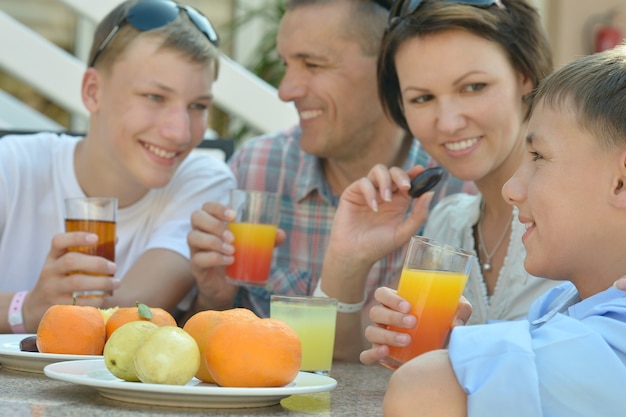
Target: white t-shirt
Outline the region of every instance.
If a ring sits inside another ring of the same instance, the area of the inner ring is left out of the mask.
[[[37,281],[49,250],[53,236],[64,231],[64,198],[85,196],[76,179],[73,161],[75,147],[80,138],[50,133],[40,133],[35,135],[6,136],[0,140],[0,291],[9,292],[32,289]],[[235,187],[236,182],[228,166],[223,162],[209,155],[192,153],[185,159],[168,185],[162,188],[150,190],[141,200],[130,206],[118,210],[116,229],[117,239],[116,250],[117,278],[122,278],[143,252],[154,248],[169,249],[189,258],[189,251],[186,240],[190,227],[190,214],[208,201],[228,202],[228,190]]]
[[[523,264],[526,253],[521,238],[525,229],[515,215],[512,221],[511,232],[506,255],[493,294],[489,298],[480,266],[476,261],[471,271],[463,294],[473,306],[473,312],[467,324],[480,324],[494,320],[514,320],[525,318],[532,303],[549,290],[562,282],[535,277],[526,271]],[[430,238],[461,248],[476,254],[473,227],[478,221],[480,214],[480,203],[483,196],[458,193],[449,196],[440,201],[429,214],[423,235]]]

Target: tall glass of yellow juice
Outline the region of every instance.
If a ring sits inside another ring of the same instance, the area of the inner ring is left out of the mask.
[[[389,355],[381,360],[381,364],[394,370],[405,362],[423,353],[443,347],[454,319],[459,302],[475,257],[469,252],[422,237],[414,236],[411,240],[406,256],[398,287],[398,294],[412,305],[411,313],[417,318],[417,326],[411,329],[390,328],[395,331],[411,334],[412,342],[408,347],[390,347]]]
[[[280,198],[278,193],[243,190],[231,190],[230,201],[230,208],[236,212],[236,220],[228,225],[229,229],[234,235],[233,245],[235,249],[234,257],[235,261],[226,268],[226,279],[232,283],[240,285],[264,286],[267,282],[271,265],[279,215],[280,203]]]
[[[331,370],[334,346],[337,308],[337,299],[302,296],[292,296],[272,295],[270,302],[270,316],[285,322],[297,332],[302,345],[302,360],[300,370],[327,375]]]

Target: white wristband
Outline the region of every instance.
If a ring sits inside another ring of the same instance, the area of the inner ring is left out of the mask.
[[[341,313],[353,313],[361,311],[366,301],[365,299],[358,303],[352,304],[340,302],[337,303],[337,311]],[[313,294],[314,297],[330,298],[321,288],[321,280],[319,280]]]
[[[10,304],[8,312],[8,322],[11,328],[13,333],[26,333],[23,321],[23,317],[22,313],[23,305],[27,292],[28,291],[22,291],[15,293]]]

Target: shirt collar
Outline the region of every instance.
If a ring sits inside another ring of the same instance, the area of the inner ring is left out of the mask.
[[[619,290],[612,286],[605,290],[581,301],[578,291],[573,284],[569,282],[550,291],[556,294],[559,290],[563,291],[550,303],[550,307],[544,315],[532,322],[533,325],[540,325],[551,319],[558,314],[564,314],[573,318],[580,320],[591,315],[597,315],[601,314],[600,310],[610,307],[609,301],[616,299],[621,303],[626,304],[626,291]]]
[[[316,191],[327,203],[336,207],[338,203],[338,196],[333,195],[331,189],[330,185],[324,175],[321,166],[321,159],[301,151],[300,150],[301,166],[301,171],[298,176],[297,185],[297,199],[300,202]],[[427,154],[420,150],[419,142],[415,139],[413,139],[408,155],[401,168],[406,170],[418,164],[427,166],[429,159]]]

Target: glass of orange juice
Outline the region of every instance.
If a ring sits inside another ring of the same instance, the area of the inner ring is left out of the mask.
[[[226,277],[229,282],[240,285],[264,286],[267,282],[272,261],[272,256],[274,248],[280,209],[280,197],[278,193],[232,189],[230,193],[230,208],[236,212],[236,219],[227,226],[234,236],[235,262],[226,268]]]
[[[102,257],[114,262],[115,258],[116,221],[117,211],[117,199],[113,198],[95,197],[91,198],[87,197],[78,197],[64,199],[65,209],[65,228],[66,232],[84,231],[98,235],[98,243],[92,246],[82,246],[71,248],[69,250]],[[100,297],[106,295],[112,295],[112,291],[107,293],[100,291],[83,291],[72,294],[76,297]],[[82,273],[82,271],[76,271],[76,273]]]
[[[417,319],[417,325],[411,329],[389,328],[395,331],[409,334],[413,340],[408,347],[390,347],[389,355],[380,361],[382,365],[394,370],[405,362],[423,353],[443,347],[456,314],[457,307],[475,258],[470,252],[423,237],[413,236],[408,247],[397,291],[399,295],[408,301],[412,307],[411,312]]]

